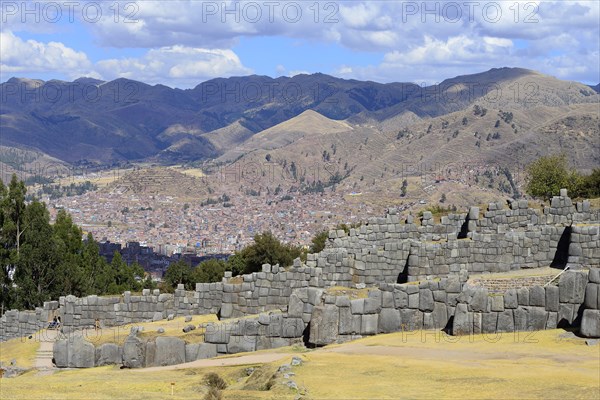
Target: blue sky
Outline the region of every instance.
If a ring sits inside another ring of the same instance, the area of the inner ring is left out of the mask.
[[[385,82],[397,81],[434,83],[450,77],[505,66],[529,68],[564,79],[593,84],[600,82],[600,1],[535,2],[531,1],[460,2],[364,1],[313,2],[289,1],[108,1],[47,1],[35,2],[1,0],[0,5],[0,78],[3,82],[13,76],[32,78],[72,80],[85,75],[107,80],[124,77],[186,89],[210,78],[252,74],[275,76],[320,72],[340,77]]]

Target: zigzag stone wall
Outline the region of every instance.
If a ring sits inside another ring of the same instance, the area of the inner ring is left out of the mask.
[[[321,345],[383,332],[422,329],[445,329],[452,334],[491,333],[581,325],[582,334],[600,336],[599,276],[597,270],[600,265],[600,217],[586,201],[575,204],[561,191],[544,210],[529,209],[525,201],[512,202],[506,210],[501,203],[490,203],[483,213],[475,206],[466,214],[455,214],[442,217],[440,224],[434,224],[430,213],[425,212],[420,225],[411,218],[401,221],[395,210],[391,208],[385,218],[374,218],[349,232],[331,230],[325,250],[309,256],[305,265],[298,260],[287,270],[277,266],[263,265],[263,271],[239,277],[226,276],[220,283],[196,284],[196,291],[184,291],[182,285],[171,295],[145,289],[140,297],[127,292],[121,296],[77,298],[73,296],[61,297],[58,302],[48,302],[34,311],[8,311],[0,319],[0,340],[28,335],[45,326],[54,314],[61,315],[65,333],[92,326],[97,318],[103,326],[114,326],[175,316],[214,313],[225,319],[266,313],[241,322],[233,320],[205,327],[207,332],[203,346],[188,350],[184,359],[212,355],[279,346],[303,339],[306,343]],[[470,274],[510,271],[551,265],[585,270],[564,272],[557,285],[542,286],[535,282],[524,287],[496,287],[494,291],[467,281]],[[331,295],[326,289],[334,286],[370,289],[367,300]],[[138,355],[144,345],[131,338]],[[124,363],[130,353],[121,348],[121,358]],[[152,353],[160,343],[156,342],[148,347]],[[147,365],[159,365],[154,360]]]

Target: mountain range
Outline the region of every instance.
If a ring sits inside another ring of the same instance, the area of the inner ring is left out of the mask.
[[[566,108],[593,104],[583,112],[597,117],[598,88],[561,80],[529,70],[518,68],[498,68],[477,74],[460,76],[427,87],[409,83],[381,83],[342,79],[322,74],[302,75],[274,78],[263,76],[251,76],[213,79],[186,90],[122,79],[106,82],[84,77],[71,82],[54,80],[48,81],[14,78],[0,84],[1,107],[0,112],[0,145],[37,151],[68,163],[109,163],[129,161],[148,161],[169,163],[216,159],[227,161],[261,148],[282,148],[290,146],[299,136],[318,133],[305,131],[306,125],[325,133],[338,135],[346,131],[354,131],[356,135],[396,135],[400,130],[414,126],[428,126],[440,118],[469,110],[475,105],[491,110],[517,111],[524,119],[533,120],[541,127],[557,117],[557,113],[542,111],[548,108]],[[305,114],[307,109],[319,115]],[[300,123],[293,120],[304,115]]]

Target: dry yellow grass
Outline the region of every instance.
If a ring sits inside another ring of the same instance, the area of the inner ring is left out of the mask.
[[[541,332],[508,334],[452,338],[438,332],[415,332],[384,335],[363,339],[347,345],[335,346],[323,352],[316,352],[305,355],[310,361],[295,370],[297,382],[306,386],[312,398],[327,399],[342,398],[346,399],[449,398],[505,399],[512,398],[597,398],[600,394],[600,346],[588,347],[580,340],[560,339],[561,329]]]
[[[5,342],[0,342],[0,360],[3,365],[9,364],[11,360],[15,359],[17,363],[17,366],[28,368],[34,365],[35,356],[40,344],[38,340],[37,341],[38,334],[33,334],[31,340],[27,337],[12,339]]]
[[[309,394],[306,398],[319,399],[475,398],[479,399],[548,398],[591,399],[600,396],[600,346],[587,346],[582,339],[561,337],[563,330],[450,338],[441,332],[422,331],[375,336],[342,345],[335,345],[301,354],[305,362],[302,366],[292,368],[292,379]],[[120,370],[116,367],[103,367],[91,369],[63,371],[41,376],[34,371],[13,379],[2,379],[0,386],[0,398],[5,399],[113,399],[161,399],[168,398],[179,399],[202,398],[208,389],[202,383],[204,376],[210,372],[217,372],[230,385],[223,391],[224,399],[292,399],[298,392],[283,386],[281,376],[269,391],[259,390],[284,360],[264,365],[259,376],[248,378],[245,369],[253,365],[154,371]],[[171,381],[176,383],[173,397],[171,395]]]

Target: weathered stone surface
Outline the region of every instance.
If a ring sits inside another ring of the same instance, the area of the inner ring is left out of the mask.
[[[596,310],[586,309],[583,313],[581,324],[580,333],[583,337],[596,338],[600,337],[600,310]]]
[[[154,365],[159,366],[173,365],[183,363],[186,361],[186,353],[185,342],[181,339],[174,337],[157,337],[155,342],[156,346],[156,349],[154,361]]]
[[[379,314],[366,314],[362,316],[361,329],[361,335],[373,335],[377,333],[378,327],[378,320]]]
[[[526,331],[527,329],[527,312],[525,308],[520,306],[517,309],[513,310],[514,321],[515,327],[515,331]]]
[[[257,336],[237,336],[231,335],[229,343],[227,345],[227,353],[233,354],[243,352],[250,352],[256,350],[256,346]]]
[[[351,310],[352,314],[363,314],[364,312],[364,299],[354,299],[356,300],[351,300]]]
[[[445,304],[436,302],[432,313],[433,319],[433,329],[443,329],[447,325],[448,321],[448,317],[447,308]]]
[[[305,325],[302,318],[284,318],[282,326],[282,338],[295,338],[302,337],[305,327]]]
[[[588,280],[593,283],[600,284],[600,268],[591,268],[589,271]]]
[[[158,311],[154,313],[152,320],[155,322],[163,319],[163,313]]]
[[[395,309],[387,308],[383,308],[379,316],[379,327],[378,331],[381,333],[387,333],[396,332],[400,330],[401,320],[399,311]]]
[[[373,298],[370,298],[364,299],[364,313],[367,314],[375,314],[380,312],[382,308],[382,301],[381,297],[377,297]]]
[[[582,271],[567,271],[561,275],[559,279],[559,297],[560,303],[580,304],[583,303],[585,291],[585,287],[587,283],[587,275]]]
[[[564,303],[560,303],[558,314],[558,322],[559,326],[568,325],[572,325],[577,315],[575,309],[576,305]]]
[[[93,344],[85,340],[83,336],[76,334],[68,338],[68,366],[71,368],[89,368],[94,367],[95,359],[95,348]]]
[[[554,312],[559,312],[559,288],[555,286],[546,286],[545,290],[546,298],[545,300],[546,310]]]
[[[186,362],[197,361],[195,360],[210,358],[217,356],[217,345],[212,343],[195,343],[193,344],[186,344],[185,348],[185,352]]]
[[[508,309],[498,314],[497,329],[496,327],[497,332],[512,332],[515,330],[515,326],[513,314],[513,309]]]
[[[415,330],[422,329],[423,325],[423,314],[421,311],[414,309],[400,309],[401,321],[401,329],[404,331],[411,331]]]
[[[526,308],[527,316],[527,330],[544,330],[546,325],[547,317],[547,313],[543,307],[535,307],[531,306]]]
[[[508,309],[513,309],[517,308],[518,304],[517,292],[516,289],[509,289],[504,295],[504,307]]]
[[[518,305],[521,306],[528,306],[529,304],[529,289],[527,288],[519,288],[521,289],[517,289],[517,295]]]
[[[500,312],[504,311],[504,300],[503,296],[494,295],[489,298],[489,300],[491,303],[491,311],[496,312]]]
[[[144,367],[145,363],[145,342],[141,340],[141,339],[134,335],[129,335],[126,339],[123,346],[122,361],[123,366],[129,368],[140,368]]]
[[[53,347],[53,356],[56,367],[61,368],[68,368],[68,341],[65,339],[62,340],[58,340],[54,342]]]
[[[95,366],[100,366],[117,364],[121,364],[122,359],[122,355],[120,349],[118,345],[113,343],[105,343],[96,348],[95,361]]]
[[[310,324],[310,329],[309,342],[318,345],[324,345],[334,343],[337,339],[339,323],[339,312],[337,307],[333,305],[326,305],[324,306],[317,306],[313,308],[312,318]]]
[[[232,329],[225,324],[216,324],[210,323],[212,324],[207,324],[205,331],[205,342],[212,343],[225,344],[229,342],[230,330]]]
[[[452,333],[457,336],[462,335],[468,335],[473,333],[473,313],[469,312],[467,305],[463,303],[457,304],[454,316],[453,326]]]
[[[434,307],[434,300],[432,291],[428,289],[424,289],[419,291],[419,310],[429,312],[433,311]]]
[[[155,341],[150,340],[145,343],[145,352],[144,367],[146,368],[155,366],[156,345]]]
[[[300,298],[299,296],[294,293],[291,294],[288,306],[288,315],[291,317],[296,317],[301,318],[302,316],[304,304]]]
[[[487,312],[488,293],[487,289],[479,289],[474,292],[470,304],[471,310],[475,312]]]
[[[600,288],[600,284],[592,283],[591,282],[586,285],[585,298],[584,303],[586,308],[591,309],[600,309],[599,305],[598,293]]]
[[[529,305],[531,306],[540,307],[544,307],[545,305],[545,291],[543,287],[539,286],[534,286],[529,288]]]
[[[496,329],[498,317],[498,313],[494,312],[491,312],[487,313],[483,313],[482,316],[482,321],[481,332],[484,333],[492,333],[496,332]]]

